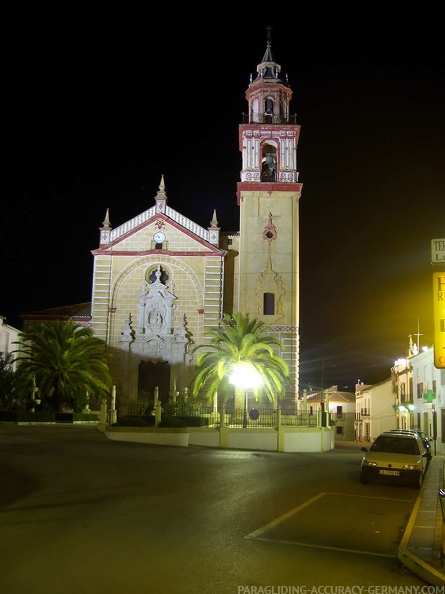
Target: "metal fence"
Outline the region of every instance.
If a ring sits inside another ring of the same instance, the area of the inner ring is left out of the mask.
[[[282,426],[309,427],[317,427],[317,415],[311,414],[307,411],[300,410],[292,403],[286,403],[278,408],[266,407],[251,408],[247,410],[237,407],[229,406],[224,412],[224,425],[234,428],[238,427],[257,428],[276,428],[278,423]],[[214,406],[207,406],[199,404],[190,404],[182,402],[169,402],[161,405],[161,420],[166,414],[180,418],[189,426],[214,427],[219,427],[221,422],[221,412]],[[119,418],[126,416],[150,418],[155,416],[153,407],[148,405],[146,401],[139,401],[134,403],[122,404],[117,403],[117,417],[119,423]]]

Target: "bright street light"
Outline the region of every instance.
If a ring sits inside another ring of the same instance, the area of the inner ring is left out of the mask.
[[[234,366],[229,379],[231,383],[237,387],[244,389],[244,399],[243,422],[243,428],[247,428],[247,390],[259,387],[263,384],[262,379],[260,374],[252,364],[248,362],[240,362]]]

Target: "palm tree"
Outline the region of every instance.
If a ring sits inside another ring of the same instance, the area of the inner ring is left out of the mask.
[[[17,396],[17,388],[16,375],[14,372],[12,364],[13,362],[13,357],[11,353],[0,353],[0,410],[5,411],[11,410],[16,405],[18,405]]]
[[[241,364],[248,365],[254,369],[261,379],[261,386],[252,387],[254,395],[258,399],[263,392],[274,405],[279,399],[285,395],[285,387],[290,384],[289,370],[287,365],[274,351],[273,347],[283,348],[282,343],[276,338],[269,335],[270,328],[262,321],[258,319],[250,319],[249,314],[236,313],[232,315],[224,313],[218,328],[209,330],[206,334],[212,337],[210,344],[197,345],[192,351],[205,348],[208,352],[202,353],[198,356],[195,375],[190,385],[191,396],[195,396],[203,389],[210,403],[218,389],[222,388],[222,399],[228,399],[228,386],[231,376]]]
[[[17,343],[21,346],[13,353],[18,353],[19,371],[32,382],[34,377],[38,390],[38,395],[44,407],[59,411],[65,406],[73,407],[76,413],[87,403],[88,397],[99,398],[109,394],[112,382],[107,362],[104,341],[93,336],[92,330],[70,319],[66,322],[44,323],[36,324],[20,334]]]

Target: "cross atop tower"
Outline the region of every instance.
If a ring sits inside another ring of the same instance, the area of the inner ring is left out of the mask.
[[[414,336],[417,336],[417,352],[420,352],[420,336],[423,336],[423,333],[420,333],[420,327],[419,318],[418,320],[418,328],[417,333],[414,333]]]

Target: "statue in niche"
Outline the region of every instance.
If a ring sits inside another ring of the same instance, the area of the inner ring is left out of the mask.
[[[148,322],[150,326],[158,326],[158,327],[162,326],[163,321],[162,314],[157,310],[152,310],[149,314],[148,318]]]

